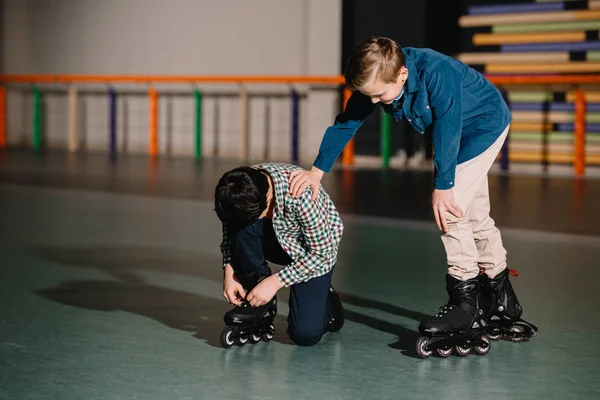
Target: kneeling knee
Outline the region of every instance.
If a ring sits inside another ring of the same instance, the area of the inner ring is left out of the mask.
[[[322,339],[323,333],[316,331],[303,328],[298,328],[291,327],[288,329],[288,333],[292,341],[296,344],[300,346],[312,346],[316,344]]]

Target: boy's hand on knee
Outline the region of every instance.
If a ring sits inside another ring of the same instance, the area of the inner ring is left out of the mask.
[[[449,212],[453,215],[458,218],[464,217],[463,212],[454,199],[453,191],[452,189],[444,190],[434,189],[432,196],[432,203],[435,219],[439,229],[448,232],[448,227],[446,217],[446,212]]]
[[[252,306],[257,307],[266,304],[276,295],[277,291],[283,287],[283,285],[275,275],[271,275],[260,282],[248,295],[246,299]]]

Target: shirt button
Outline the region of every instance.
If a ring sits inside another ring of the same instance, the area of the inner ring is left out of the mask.
[[[430,106],[426,106],[426,109],[430,109]]]
[[[410,119],[408,119],[408,122],[412,122],[412,120]]]

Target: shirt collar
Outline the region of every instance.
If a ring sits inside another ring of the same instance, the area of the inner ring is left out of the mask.
[[[420,81],[418,77],[417,71],[413,60],[410,54],[403,49],[403,51],[406,57],[406,67],[408,70],[408,77],[406,85],[408,89],[406,89],[409,93],[413,93],[418,91],[421,87]]]

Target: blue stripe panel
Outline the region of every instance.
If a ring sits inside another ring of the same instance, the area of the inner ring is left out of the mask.
[[[524,52],[547,51],[575,51],[596,50],[600,50],[600,41],[590,41],[588,42],[553,43],[525,44],[515,44],[503,45],[499,48],[501,52]]]
[[[572,123],[560,123],[554,125],[556,131],[571,132],[575,131],[574,130],[574,124]],[[586,132],[589,133],[600,133],[600,123],[587,123],[586,126]]]
[[[555,11],[559,11],[564,9],[564,3],[560,2],[554,3],[524,4],[494,5],[482,5],[469,7],[468,12],[471,15],[480,15],[496,14],[517,13],[534,12]]]
[[[543,103],[525,103],[511,102],[511,111],[543,111],[544,105]],[[549,107],[549,111],[572,112],[574,111],[574,104],[570,103],[550,103]],[[588,103],[586,108],[588,112],[600,112],[600,103]]]

